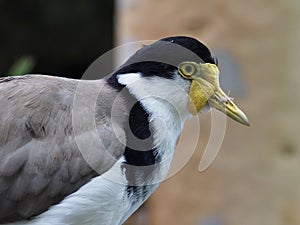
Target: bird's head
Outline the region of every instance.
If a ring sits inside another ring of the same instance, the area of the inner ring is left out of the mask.
[[[157,96],[155,97],[166,99],[182,113],[186,112],[195,115],[202,111],[206,111],[213,107],[229,116],[231,118],[245,125],[250,125],[246,116],[233,102],[232,99],[223,92],[219,84],[219,72],[217,60],[213,57],[210,51],[204,44],[193,38],[181,36],[171,37],[162,39],[144,47],[137,51],[110,79],[110,85],[126,87],[139,100],[151,96]]]

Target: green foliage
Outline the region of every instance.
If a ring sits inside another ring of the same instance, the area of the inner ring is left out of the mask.
[[[33,69],[35,65],[35,61],[33,57],[31,56],[23,56],[19,58],[15,61],[15,62],[11,67],[8,72],[9,75],[14,76],[18,75],[22,75],[30,73]]]

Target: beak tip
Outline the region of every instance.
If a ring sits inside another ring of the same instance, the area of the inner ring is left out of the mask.
[[[236,120],[242,124],[247,126],[250,127],[250,123],[246,115],[241,111],[240,110],[239,116],[240,116],[239,120]]]
[[[244,125],[249,127],[250,125],[250,123],[247,117],[244,113],[244,112],[240,110],[240,109],[236,107],[235,109],[235,113],[232,113],[230,110],[230,113],[226,114],[230,117],[236,121]]]
[[[245,121],[244,125],[248,126],[249,128],[250,126],[251,125],[249,121],[247,121],[249,120]]]

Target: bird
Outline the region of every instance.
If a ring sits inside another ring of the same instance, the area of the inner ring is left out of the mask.
[[[233,103],[233,99],[224,93],[220,87],[218,63],[207,46],[193,37],[181,36],[165,37],[142,47],[117,69],[103,78],[92,80],[79,80],[43,75],[29,75],[0,78],[0,224],[51,225],[119,225],[124,223],[145,201],[166,177],[177,141],[185,121],[191,117],[215,108],[240,123],[250,125],[246,115]]]

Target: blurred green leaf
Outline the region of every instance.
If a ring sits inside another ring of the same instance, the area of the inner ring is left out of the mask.
[[[19,58],[15,61],[15,62],[11,67],[9,70],[9,75],[14,76],[18,75],[22,75],[30,73],[33,69],[35,65],[35,61],[33,57],[31,56],[23,56]]]

